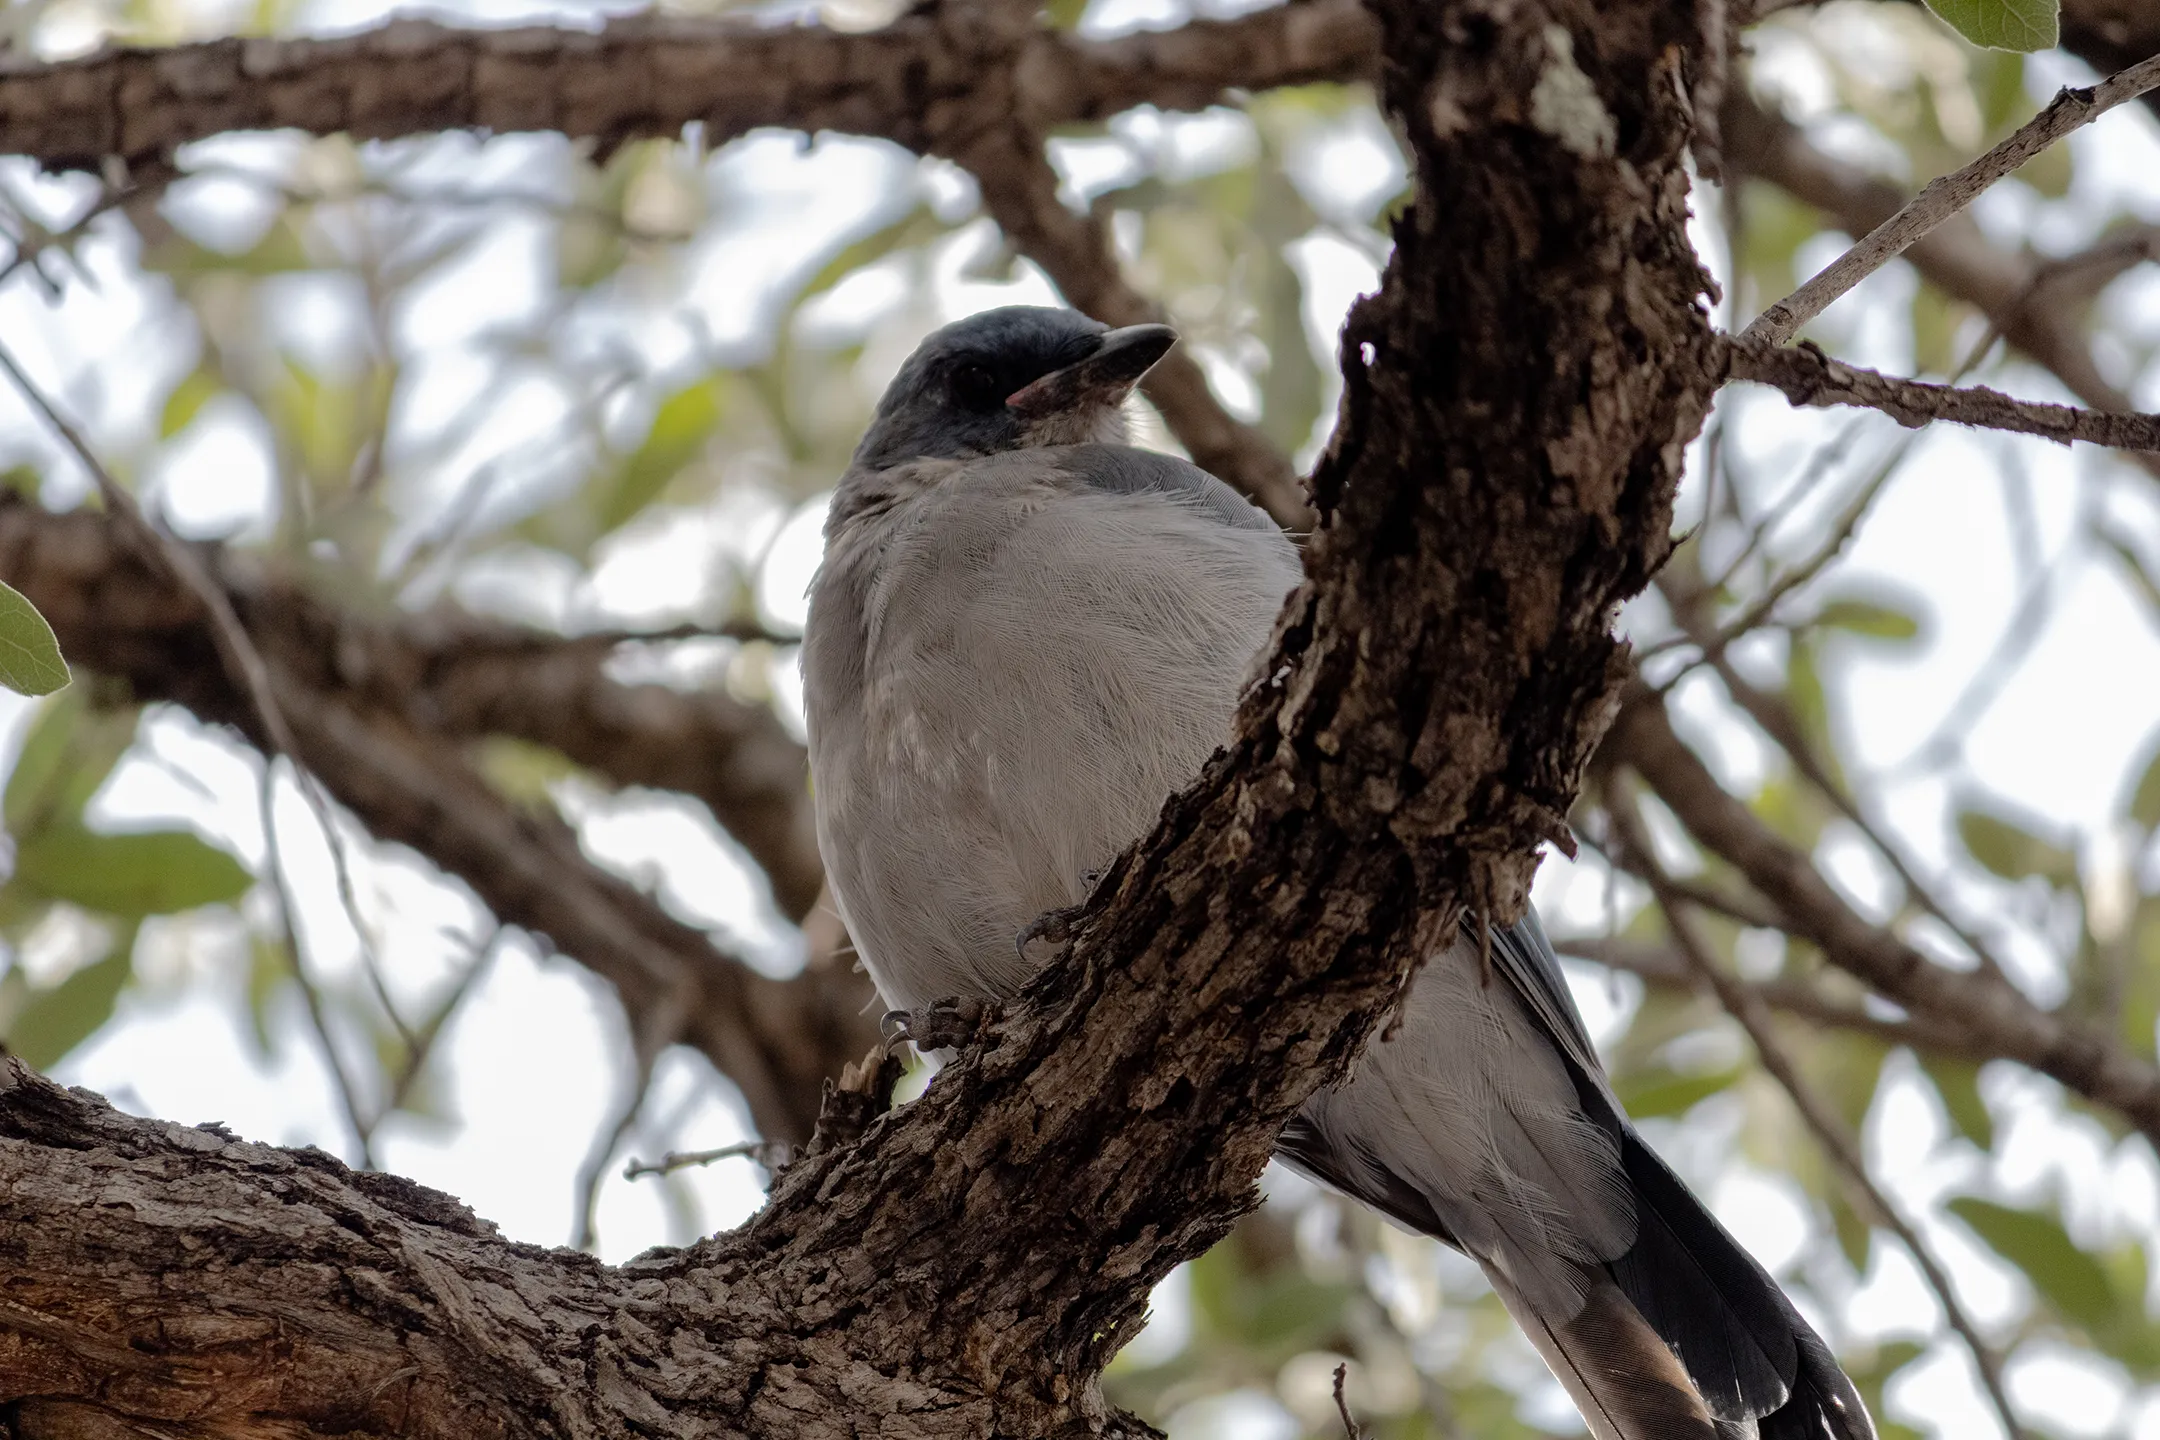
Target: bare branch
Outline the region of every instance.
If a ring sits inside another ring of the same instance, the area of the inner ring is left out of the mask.
[[[2019,168],[2059,140],[2118,105],[2160,85],[2160,55],[2155,55],[2089,88],[2064,88],[2034,119],[1970,164],[1930,182],[1911,202],[1856,243],[1846,254],[1784,299],[1770,306],[1743,331],[1745,339],[1780,346],[1835,300],[1965,206],[1997,180]]]
[[[766,126],[879,136],[917,150],[1021,116],[1034,131],[1102,117],[1141,103],[1196,109],[1231,91],[1366,76],[1377,54],[1371,19],[1351,0],[1295,0],[1254,14],[1097,43],[1045,28],[985,34],[971,10],[922,8],[872,33],[648,15],[616,18],[594,31],[533,27],[475,31],[410,19],[335,39],[232,38],[167,48],[113,50],[52,65],[10,57],[0,71],[0,153],[28,155],[53,168],[95,169],[107,155],[137,162],[170,155],[181,145],[227,131],[282,129],[380,139],[462,127],[504,132],[552,130],[597,141],[603,154],[633,139],[674,136],[695,121],[714,145]],[[986,83],[1010,66],[1011,83]]]
[[[1796,347],[1774,346],[1745,334],[1725,340],[1726,373],[1732,378],[1756,381],[1779,389],[1795,404],[1821,406],[1852,405],[1875,409],[1912,428],[1941,420],[1977,427],[2039,436],[2065,445],[2079,441],[2125,450],[2160,451],[2160,415],[2098,411],[2018,399],[1984,386],[1953,386],[1887,376],[1834,359],[1809,342]]]
[[[1787,977],[1748,986],[1766,1006],[1822,1029],[1856,1031],[1895,1046],[1906,1046],[1923,1055],[1936,1055],[1976,1064],[2001,1057],[1975,1046],[1970,1036],[1932,1017],[1914,1016],[1891,1018],[1875,1013],[1859,1000],[1840,998],[1816,980]],[[1647,985],[1666,991],[1704,993],[1707,989],[1672,945],[1607,937],[1554,938],[1557,953],[1637,976]],[[1675,891],[1676,899],[1693,904],[1683,892]]]
[[[1833,890],[1806,855],[1779,836],[1725,789],[1673,731],[1661,702],[1637,689],[1624,706],[1600,757],[1633,767],[1701,844],[1734,866],[1782,914],[1781,927],[1813,942],[1828,960],[1917,1017],[1967,1033],[1990,1053],[2043,1072],[2090,1099],[2117,1109],[2149,1137],[2160,1141],[2160,1071],[2108,1036],[2076,1020],[2042,1010],[2013,986],[1985,971],[1957,972],[1935,963],[1898,937],[1862,918]]]
[[[461,669],[453,658],[461,625],[442,613],[394,629],[333,611],[299,590],[248,574],[239,556],[225,555],[218,577],[275,678],[300,758],[376,837],[409,846],[465,880],[500,919],[543,934],[617,987],[633,1017],[657,1005],[691,977],[690,1040],[740,1087],[762,1133],[781,1139],[807,1138],[822,1080],[873,1043],[868,984],[831,956],[789,981],[770,980],[723,956],[705,934],[667,916],[651,898],[593,866],[560,820],[517,810],[488,787],[458,747],[500,713],[536,720],[599,757],[615,744],[630,768],[671,760],[682,777],[710,770],[735,795],[752,788],[730,768],[780,765],[768,779],[787,826],[806,805],[801,753],[770,718],[722,698],[607,682],[597,654],[528,652],[512,662],[507,645]],[[233,724],[262,743],[260,719],[217,661],[202,603],[125,543],[112,522],[87,512],[54,516],[14,496],[0,498],[0,571],[49,617],[68,652],[87,667],[127,678],[139,697],[173,699],[210,722]],[[765,725],[779,738],[773,757],[758,758]],[[729,753],[747,731],[747,758]]]
[[[2096,409],[2126,412],[2135,408],[2129,396],[2104,377],[2077,325],[2077,307],[2057,303],[2054,287],[2043,283],[2043,266],[1991,244],[1967,215],[1957,215],[1912,246],[1906,257],[1931,285],[1978,308],[2012,345],[2052,372],[2079,400]],[[1863,234],[1898,211],[1906,197],[1899,185],[1817,150],[1791,123],[1763,112],[1736,86],[1723,115],[1727,160],[1737,169],[1760,176],[1808,204],[1828,212],[1848,233]],[[2160,475],[2160,456],[2138,451],[2127,458]]]
[[[634,1180],[648,1176],[661,1176],[684,1168],[700,1167],[730,1158],[749,1158],[766,1170],[778,1170],[785,1162],[789,1147],[772,1141],[759,1140],[742,1142],[707,1150],[690,1152],[668,1152],[657,1162],[628,1161],[622,1174],[625,1179]]]

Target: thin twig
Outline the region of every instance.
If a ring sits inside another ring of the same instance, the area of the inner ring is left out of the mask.
[[[406,1052],[375,1124],[378,1128],[385,1118],[405,1104],[424,1069],[441,1032],[469,994],[495,954],[506,928],[498,923],[484,940],[473,947],[472,958],[454,982],[450,991],[418,1031],[414,1041]]]
[[[1680,639],[1698,644],[1735,703],[1784,751],[1798,773],[1811,784],[1854,825],[1898,875],[1909,895],[1960,939],[1983,969],[2002,975],[2001,961],[1979,935],[1950,914],[1883,831],[1870,819],[1816,751],[1785,696],[1768,693],[1748,682],[1724,653],[1709,659],[1709,650],[1723,647],[1700,612],[1713,589],[1694,581],[1687,569],[1692,557],[1683,556],[1654,580],[1681,628]]]
[[[1658,685],[1660,692],[1669,691],[1698,666],[1718,664],[1732,644],[1765,624],[1778,604],[1787,596],[1816,577],[1850,542],[1857,528],[1909,452],[1914,437],[1907,436],[1894,446],[1841,512],[1827,535],[1811,554],[1776,578],[1741,614],[1719,628],[1716,634],[1702,641],[1700,655]]]
[[[238,678],[271,746],[271,761],[283,755],[293,767],[296,783],[322,829],[333,859],[340,898],[354,927],[365,970],[393,1025],[409,1045],[412,1035],[391,1004],[351,882],[349,864],[327,795],[299,759],[297,747],[278,700],[268,665],[237,615],[227,591],[205,567],[196,551],[148,519],[132,494],[119,485],[72,422],[66,418],[21,367],[4,343],[0,343],[0,368],[86,468],[109,512],[203,604],[211,619],[213,640],[228,673]],[[279,847],[274,814],[266,789],[263,812],[273,872]],[[297,935],[299,924],[283,879],[279,880],[280,897],[288,909],[288,927]],[[364,1153],[368,1148],[365,1129],[360,1136]],[[266,786],[273,765],[266,763]]]
[[[2160,54],[2115,74],[2094,87],[2063,89],[2034,119],[1970,164],[1929,183],[1920,194],[1791,295],[1766,309],[1743,333],[1747,340],[1781,347],[1805,324],[1850,289],[1966,206],[2001,177],[2010,174],[2067,135],[2116,106],[2160,85]]]
[[[1366,1440],[1365,1433],[1355,1422],[1348,1406],[1345,1391],[1347,1371],[1347,1362],[1338,1363],[1333,1375],[1333,1397],[1348,1440]]]
[[[74,258],[68,244],[78,237],[100,216],[131,201],[144,193],[144,187],[135,185],[107,185],[97,200],[80,216],[60,230],[24,236],[17,240],[14,253],[0,270],[0,284],[4,284],[26,265],[32,265],[43,279],[42,258],[47,251],[57,248]],[[82,268],[77,260],[78,274]]]
[[[1735,895],[1692,880],[1668,877],[1667,883],[1677,892],[1699,907],[1721,915],[1746,928],[1776,930],[1786,930],[1786,920],[1764,901],[1752,895]],[[1643,878],[1636,869],[1637,861],[1625,851],[1618,852],[1595,837],[1584,834],[1582,841],[1595,853],[1603,857],[1611,870]]]
[[[1827,444],[1818,448],[1803,471],[1770,506],[1750,529],[1741,549],[1705,589],[1713,594],[1726,590],[1767,542],[1771,534],[1842,460],[1870,422],[1861,416],[1855,418]],[[1737,486],[1728,486],[1730,490],[1737,496]]]
[[[1728,659],[1721,659],[1714,667],[1729,694],[1783,750],[1801,776],[1810,782],[1861,834],[1896,873],[1910,896],[1949,930],[1972,953],[1981,968],[2003,975],[2002,963],[1975,931],[1951,915],[1887,836],[1861,809],[1858,802],[1817,754],[1784,697],[1762,691],[1746,681]]]
[[[647,1176],[665,1175],[681,1169],[701,1166],[732,1158],[747,1157],[768,1170],[774,1170],[785,1164],[791,1147],[782,1142],[761,1139],[741,1142],[708,1150],[689,1152],[667,1152],[658,1162],[645,1162],[632,1158],[622,1173],[625,1179],[634,1180]]]
[[[1870,1176],[1858,1146],[1840,1119],[1807,1081],[1776,1038],[1773,1019],[1760,997],[1728,975],[1715,961],[1678,895],[1663,883],[1662,871],[1648,852],[1640,823],[1625,799],[1609,809],[1625,848],[1642,847],[1646,878],[1657,896],[1678,951],[1750,1037],[1765,1070],[1781,1085],[1819,1145],[1863,1205],[1903,1243],[1942,1304],[1948,1324],[1966,1342],[1986,1390],[2010,1440],[2023,1440],[2025,1433],[2016,1418],[2002,1382],[2000,1361],[1958,1301],[1950,1280],[1919,1235]]]
[[[321,1051],[353,1138],[362,1168],[374,1170],[373,1125],[363,1111],[355,1078],[348,1070],[331,1032],[326,1007],[306,963],[297,903],[284,870],[274,811],[275,772],[272,757],[265,756],[262,776],[257,787],[258,805],[265,836],[265,866],[279,905],[281,922],[289,948],[293,979],[302,997],[304,1011]]]
[[[632,1081],[626,1101],[610,1125],[597,1137],[576,1178],[576,1225],[572,1241],[573,1249],[590,1250],[597,1246],[596,1212],[599,1186],[605,1178],[607,1163],[644,1107],[659,1055],[684,1034],[693,997],[691,983],[678,982],[632,1019]]]
[[[2160,451],[2160,415],[2095,410],[2019,399],[1985,386],[1955,386],[1890,376],[1837,360],[1808,342],[1796,347],[1775,347],[1745,335],[1722,337],[1727,378],[1753,381],[1780,389],[1794,405],[1863,407],[1874,409],[1913,429],[1942,420],[1978,428],[2032,435],[2067,445],[2076,441],[2132,451]]]

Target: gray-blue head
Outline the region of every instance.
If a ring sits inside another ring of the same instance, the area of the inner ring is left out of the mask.
[[[1123,402],[1133,387],[1177,339],[1170,327],[1148,323],[1114,330],[1070,309],[1014,306],[986,311],[945,326],[924,340],[890,383],[854,457],[858,469],[880,470],[903,461],[925,458],[961,459],[1033,446],[1124,440]]]

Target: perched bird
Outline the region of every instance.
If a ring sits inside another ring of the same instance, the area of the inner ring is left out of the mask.
[[[1264,514],[1194,465],[1125,445],[1124,399],[1177,337],[1161,324],[1110,329],[1069,310],[1011,306],[954,323],[927,339],[894,378],[833,497],[802,655],[819,841],[841,914],[886,1002],[905,1011],[950,998],[1008,999],[1029,976],[1016,936],[1041,915],[1081,903],[1096,873],[1139,836],[1228,736],[1238,696],[1301,569],[1294,546]],[[1535,915],[1490,937],[1491,984],[1474,936],[1420,969],[1391,1036],[1373,1040],[1346,1081],[1315,1096],[1285,1130],[1277,1152],[1287,1163],[1472,1256],[1602,1440],[1872,1440],[1873,1428],[1848,1378],[1777,1285],[1637,1136],[1611,1090]]]

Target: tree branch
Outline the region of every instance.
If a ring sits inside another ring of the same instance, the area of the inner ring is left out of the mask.
[[[2077,324],[2077,308],[2061,305],[2040,264],[1992,245],[1968,216],[1958,214],[1914,244],[1906,255],[1923,278],[1943,292],[1977,307],[2009,342],[2052,373],[2085,404],[2100,410],[2129,411],[2135,408],[2129,396],[2103,377]],[[1895,183],[1828,156],[1811,145],[1797,127],[1760,109],[1738,87],[1729,98],[1723,119],[1726,159],[1738,170],[1755,174],[1833,217],[1849,234],[1865,234],[1898,211],[1907,197]],[[2141,452],[2130,458],[2160,474],[2160,457]]]
[[[1538,843],[1557,831],[1623,672],[1608,617],[1666,555],[1679,462],[1717,383],[1698,267],[1686,240],[1686,120],[1674,81],[1694,35],[1660,0],[1603,0],[1562,9],[1597,71],[1574,110],[1598,109],[1625,152],[1525,123],[1521,102],[1554,64],[1545,9],[1502,12],[1469,0],[1375,0],[1387,32],[1384,99],[1416,152],[1418,193],[1381,286],[1351,320],[1343,425],[1314,482],[1320,524],[1261,684],[1245,697],[1230,746],[1103,881],[1065,959],[917,1101],[789,1167],[745,1230],[613,1271],[505,1247],[410,1189],[365,1190],[296,1157],[222,1144],[182,1160],[190,1138],[21,1080],[0,1107],[6,1173],[37,1176],[0,1199],[12,1333],[34,1338],[0,1350],[0,1394],[34,1371],[39,1395],[155,1416],[243,1395],[258,1428],[336,1403],[345,1428],[438,1437],[516,1433],[850,1435],[865,1416],[931,1440],[998,1433],[1058,1440],[1146,1433],[1101,1401],[1100,1368],[1138,1326],[1153,1282],[1221,1236],[1246,1207],[1284,1119],[1346,1065],[1417,959],[1439,954],[1467,895],[1519,910]],[[231,1229],[179,1262],[214,1300],[200,1328],[138,1298],[174,1269],[176,1211],[230,1203]],[[46,1216],[77,1215],[91,1192],[106,1245],[88,1250],[43,1242]],[[275,1374],[288,1355],[317,1368],[286,1390],[239,1380]],[[209,1401],[193,1379],[212,1344],[225,1367]],[[1491,42],[1472,56],[1453,38],[1473,25]],[[126,1393],[101,1383],[115,1364],[130,1369]]]
[[[1806,855],[1774,833],[1740,801],[1725,791],[1701,761],[1673,732],[1661,702],[1639,691],[1628,700],[1606,743],[1606,756],[1636,770],[1700,843],[1734,866],[1784,916],[1784,928],[1815,943],[1828,960],[1916,1016],[1966,1033],[1987,1052],[2047,1074],[2087,1098],[2116,1109],[2150,1138],[2160,1143],[2160,1070],[2077,1020],[2041,1010],[2006,981],[1983,971],[1960,973],[1936,964],[1893,934],[1864,920],[1830,887]]]
[[[1849,405],[1875,409],[1914,429],[1937,420],[2040,437],[2064,444],[2080,441],[2126,450],[2160,451],[2160,415],[2099,411],[2018,399],[1984,386],[1956,386],[1892,377],[1834,359],[1809,342],[1790,348],[1752,337],[1752,332],[1727,338],[1723,347],[1728,376],[1769,385],[1782,391],[1793,404],[1820,406]]]
[[[93,166],[108,153],[137,164],[168,156],[177,145],[227,130],[276,128],[382,137],[432,129],[550,130],[595,138],[604,152],[632,138],[676,134],[695,121],[713,145],[766,125],[867,134],[954,159],[978,175],[987,207],[1022,251],[1042,265],[1073,305],[1113,325],[1161,318],[1124,279],[1099,228],[1064,207],[1040,141],[1049,130],[1144,104],[1196,109],[1236,91],[1369,75],[1377,53],[1371,19],[1351,0],[1294,0],[1247,16],[1095,43],[953,5],[920,11],[870,35],[645,16],[614,20],[594,34],[552,30],[472,31],[407,20],[342,40],[218,41],[166,50],[114,52],[53,66],[17,69],[0,88],[0,153],[31,154],[50,166]],[[1192,358],[1176,351],[1148,377],[1145,388],[1196,462],[1256,498],[1287,527],[1303,529],[1312,517],[1287,457],[1217,404]]]
[[[1838,260],[1757,317],[1742,334],[1749,340],[1780,346],[1831,303],[1948,218],[1962,210],[1995,181],[2016,170],[2067,135],[2120,104],[2160,85],[2160,55],[2154,55],[2089,88],[2064,88],[2034,119],[1970,164],[1930,182],[1914,199],[1863,237]]]
[[[1820,1029],[1847,1030],[1867,1034],[1892,1046],[1903,1045],[1921,1053],[1978,1064],[2001,1057],[1976,1045],[1971,1036],[1931,1015],[1895,1019],[1872,1013],[1864,1004],[1832,995],[1820,984],[1805,979],[1779,978],[1747,986],[1751,993],[1773,1010],[1804,1021]],[[1554,943],[1559,954],[1637,976],[1647,985],[1670,992],[1710,993],[1672,945],[1618,938],[1587,937],[1555,938]],[[1694,903],[1682,889],[1673,892],[1686,903]]]
[[[236,556],[217,567],[237,615],[264,660],[291,731],[296,754],[376,837],[407,845],[463,879],[500,919],[543,934],[616,986],[633,1017],[664,1004],[685,1006],[686,1033],[741,1090],[763,1134],[795,1142],[807,1137],[822,1079],[875,1043],[867,984],[837,963],[814,967],[791,981],[770,980],[719,954],[705,934],[667,916],[650,897],[590,864],[560,821],[519,812],[489,789],[455,745],[497,720],[521,720],[528,739],[567,741],[632,771],[676,750],[682,775],[714,777],[735,798],[746,794],[726,756],[731,737],[763,730],[722,697],[682,695],[655,687],[615,687],[600,673],[600,655],[574,643],[503,666],[507,644],[485,647],[469,672],[456,660],[459,633],[517,634],[507,628],[437,617],[402,631],[335,612],[294,587],[244,575]],[[114,534],[109,521],[87,512],[51,515],[12,495],[0,497],[0,572],[47,614],[67,651],[86,667],[126,678],[140,697],[176,701],[210,722],[231,724],[262,744],[258,714],[220,666],[201,604]],[[804,805],[799,746],[783,794],[791,816]],[[533,689],[515,691],[515,677],[529,676]]]
[[[714,145],[766,126],[880,136],[918,151],[1022,117],[1035,131],[1105,116],[1141,103],[1197,109],[1230,91],[1362,76],[1374,55],[1372,22],[1351,0],[1294,0],[1251,15],[1099,43],[1029,27],[1012,53],[962,6],[927,7],[871,33],[649,15],[613,18],[595,32],[535,27],[480,31],[409,19],[335,39],[230,38],[168,48],[112,50],[49,65],[10,57],[0,72],[0,152],[30,156],[51,168],[96,169],[108,155],[135,165],[169,156],[181,145],[229,131],[279,129],[380,139],[464,127],[503,132],[550,130],[595,140],[603,153],[634,139],[676,135],[695,121]],[[1010,78],[986,85],[985,58]]]

